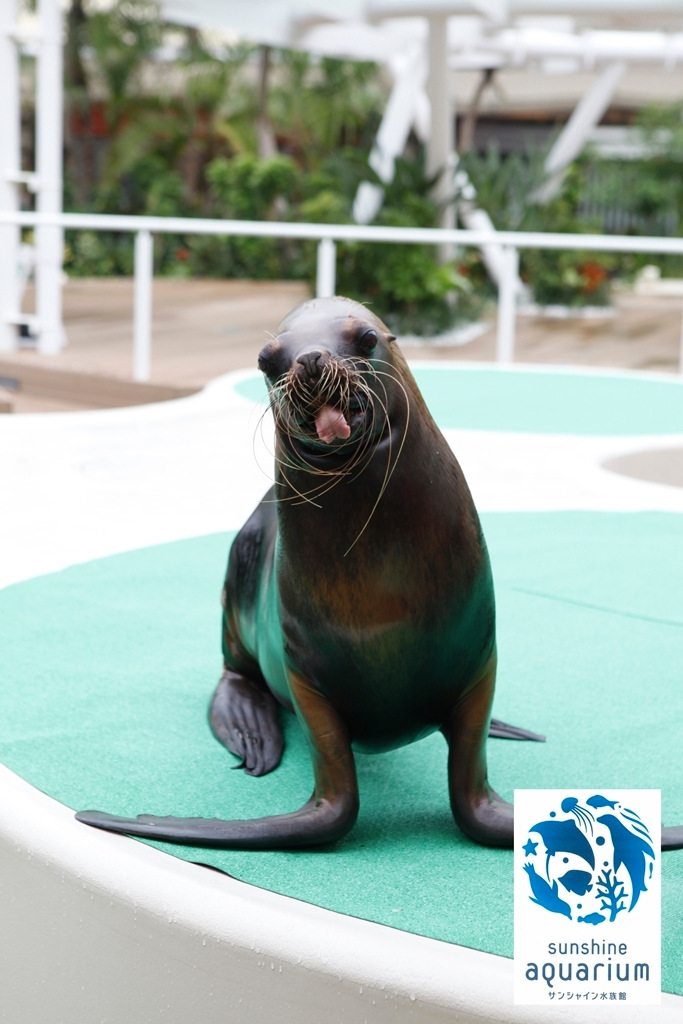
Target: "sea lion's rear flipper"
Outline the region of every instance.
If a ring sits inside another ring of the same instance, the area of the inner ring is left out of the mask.
[[[276,701],[264,683],[257,682],[226,668],[212,697],[209,713],[210,726],[217,739],[241,760],[246,774],[261,777],[276,768],[280,761],[284,744],[282,730],[280,726]]]
[[[506,739],[545,742],[546,738],[544,735],[535,733],[506,723],[496,719],[491,719],[488,733],[489,737]]]
[[[453,708],[450,716],[441,729],[449,745],[448,778],[451,809],[456,823],[463,833],[475,841],[488,846],[508,848],[513,846],[514,827],[513,820],[513,806],[497,795],[488,783],[486,751],[487,727],[495,689],[496,657],[493,653],[479,680]]]
[[[354,760],[346,727],[329,703],[308,682],[291,673],[290,684],[296,711],[309,744],[313,763],[315,786],[311,799],[296,812],[249,820],[161,817],[141,815],[136,818],[119,817],[98,811],[83,811],[76,815],[77,820],[104,830],[185,845],[241,849],[282,849],[321,845],[339,840],[351,829],[357,817],[359,802]]]
[[[683,826],[674,826],[672,827],[662,827],[661,842],[661,849],[662,851],[683,849]]]

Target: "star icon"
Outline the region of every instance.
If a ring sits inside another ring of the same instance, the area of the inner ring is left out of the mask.
[[[526,856],[535,856],[538,843],[533,842],[529,839],[523,848],[524,852]]]

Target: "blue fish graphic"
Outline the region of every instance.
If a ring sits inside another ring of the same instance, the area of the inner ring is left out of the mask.
[[[558,852],[563,852],[575,854],[582,858],[594,869],[595,865],[594,855],[590,843],[573,820],[555,821],[551,820],[540,822],[533,826],[529,831],[539,833],[542,837],[547,850],[546,869],[551,856]]]
[[[645,884],[646,855],[654,859],[654,852],[652,846],[642,838],[627,829],[616,816],[611,814],[605,814],[598,818],[599,822],[607,826],[611,834],[614,851],[614,868],[615,874],[623,862],[630,877],[632,886],[632,896],[629,911],[633,909],[639,898],[640,893],[648,890]]]
[[[571,906],[558,897],[558,883],[554,881],[552,887],[537,873],[531,863],[524,864],[524,869],[528,874],[533,894],[531,901],[551,912],[562,914],[571,920]]]
[[[589,915],[583,916],[579,916],[578,919],[579,922],[587,923],[596,926],[601,923],[605,920],[605,916],[598,913],[594,912]]]
[[[574,893],[580,896],[584,895],[592,889],[592,875],[588,872],[580,870],[570,870],[563,875],[559,880],[566,890]]]
[[[601,795],[597,794],[587,799],[586,803],[590,806],[596,809],[599,808],[609,807],[613,809],[618,801],[611,801]]]

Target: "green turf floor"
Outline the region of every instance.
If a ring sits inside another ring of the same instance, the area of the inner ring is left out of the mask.
[[[604,435],[651,435],[683,432],[683,384],[676,381],[649,380],[619,375],[582,373],[502,371],[494,368],[444,368],[436,365],[415,370],[416,379],[434,417],[441,428],[451,428],[559,434]],[[262,375],[256,373],[235,386],[239,394],[255,402],[260,402],[266,395]]]
[[[220,672],[218,596],[230,537],[217,535],[149,548],[80,565],[0,591],[2,686],[0,693],[0,760],[34,785],[73,808],[102,808],[113,812],[246,817],[294,809],[310,795],[312,779],[309,761],[297,724],[287,715],[287,748],[281,768],[263,780],[229,770],[235,760],[213,739],[206,721],[207,702]],[[662,787],[665,822],[683,822],[683,685],[683,516],[663,513],[562,513],[492,513],[482,516],[491,552],[497,589],[501,668],[495,711],[500,718],[549,734],[546,745],[489,740],[491,778],[500,793],[510,799],[515,787]],[[248,882],[338,911],[503,955],[512,955],[512,854],[476,846],[457,833],[447,806],[445,742],[438,734],[410,747],[383,755],[358,757],[362,812],[355,830],[332,849],[310,852],[227,852],[161,846],[179,857],[211,863]],[[683,851],[663,855],[664,988],[683,994]]]

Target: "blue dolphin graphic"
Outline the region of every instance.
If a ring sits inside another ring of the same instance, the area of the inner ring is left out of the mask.
[[[524,869],[528,874],[533,894],[531,901],[552,912],[561,914],[571,919],[571,906],[558,897],[558,883],[554,881],[552,887],[537,873],[531,863],[524,864]]]
[[[575,854],[584,859],[594,870],[595,862],[593,851],[589,842],[573,820],[555,821],[550,820],[537,823],[529,831],[539,833],[543,839],[547,850],[546,871],[550,856],[558,852],[565,852]]]
[[[626,828],[616,816],[611,814],[605,814],[598,818],[599,822],[607,826],[611,834],[614,850],[614,868],[615,874],[623,862],[630,877],[632,886],[632,896],[629,911],[633,909],[639,898],[640,893],[647,891],[645,884],[646,855],[654,859],[654,852],[650,844],[643,839]]]

